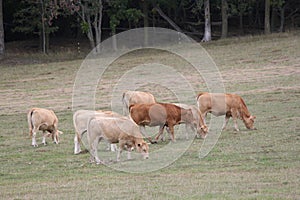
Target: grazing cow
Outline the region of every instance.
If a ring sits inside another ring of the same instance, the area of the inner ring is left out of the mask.
[[[38,144],[36,142],[36,134],[39,130],[43,131],[43,138],[42,142],[45,146],[46,144],[46,137],[50,135],[51,135],[53,140],[55,144],[59,144],[59,134],[62,134],[62,132],[58,130],[58,119],[54,112],[51,110],[40,108],[34,108],[30,109],[27,115],[28,124],[29,128],[29,133],[32,138],[32,146],[37,148]]]
[[[159,132],[155,139],[157,141],[162,133],[165,126],[167,127],[167,131],[171,136],[172,141],[175,142],[174,131],[174,125],[182,123],[186,123],[191,124],[196,123],[193,118],[191,109],[187,109],[181,108],[173,104],[167,103],[153,103],[151,104],[135,104],[130,106],[130,115],[134,122],[140,126],[142,132],[145,136],[145,125],[150,126],[159,126]]]
[[[98,164],[102,163],[98,156],[97,148],[99,141],[103,139],[110,143],[119,143],[119,148],[117,156],[117,161],[120,161],[120,154],[124,149],[128,150],[128,159],[130,159],[130,151],[134,148],[136,148],[138,152],[142,154],[144,159],[149,159],[149,148],[147,143],[143,139],[138,127],[131,119],[127,118],[105,117],[97,116],[89,118],[87,130],[88,141],[90,146],[91,159],[92,163],[94,161]]]
[[[231,117],[233,118],[235,129],[236,131],[240,131],[237,124],[237,120],[238,118],[242,120],[247,128],[250,129],[255,129],[254,126],[254,120],[256,117],[251,115],[247,108],[247,107],[243,99],[238,95],[234,94],[212,93],[202,92],[204,93],[199,93],[197,97],[197,104],[204,120],[208,112],[214,114],[212,115],[218,116],[225,115],[225,120],[222,129],[223,130],[225,129],[229,119]]]
[[[73,124],[75,129],[74,146],[74,154],[78,154],[81,153],[80,143],[83,135],[87,130],[87,123],[89,118],[96,115],[104,116],[109,117],[125,117],[117,113],[110,111],[105,111],[97,110],[99,111],[87,110],[79,110],[75,112],[73,116]],[[113,144],[107,149],[111,149],[113,151],[117,150],[116,149],[116,145]]]
[[[134,91],[127,91],[125,92],[124,92],[122,97],[123,107],[123,113],[124,115],[128,115],[129,113],[129,109],[130,105],[141,103],[149,104],[150,103],[156,103],[156,99],[155,98],[152,94],[148,92]]]
[[[179,103],[174,103],[174,105],[178,106],[185,109],[191,109],[194,120],[196,123],[192,124],[194,125],[192,127],[191,124],[186,124],[186,137],[188,140],[188,127],[195,132],[196,130],[197,132],[197,134],[203,138],[205,138],[208,131],[208,128],[205,123],[197,106],[192,105],[188,105]]]

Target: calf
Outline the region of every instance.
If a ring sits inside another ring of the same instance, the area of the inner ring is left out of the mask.
[[[59,143],[59,134],[62,134],[62,132],[58,130],[58,119],[54,112],[51,110],[46,109],[42,108],[34,108],[30,109],[27,115],[28,124],[29,128],[29,133],[32,138],[32,146],[37,148],[38,144],[36,142],[36,134],[39,130],[43,131],[43,138],[42,142],[45,146],[46,144],[46,137],[50,135],[52,136],[52,139],[56,145],[57,144]]]
[[[193,118],[196,123],[190,124],[186,124],[186,137],[188,140],[188,127],[195,132],[195,130],[200,137],[205,138],[208,131],[208,127],[206,125],[197,106],[191,105],[189,105],[178,103],[173,104],[175,105],[185,109],[191,109],[193,117]]]
[[[250,129],[255,129],[254,126],[254,121],[256,117],[251,115],[243,99],[238,95],[234,94],[212,93],[202,92],[204,93],[199,93],[197,97],[197,104],[204,120],[207,114],[208,113],[212,113],[213,115],[218,116],[225,115],[225,120],[222,129],[225,129],[229,119],[231,117],[233,118],[235,129],[236,131],[240,131],[237,124],[237,120],[238,118],[242,120],[247,128]]]
[[[135,104],[130,106],[130,115],[134,122],[139,125],[143,134],[145,135],[145,126],[159,126],[159,132],[155,139],[157,141],[162,133],[165,126],[167,127],[167,131],[171,136],[172,141],[175,142],[174,131],[174,126],[181,123],[185,123],[192,124],[196,123],[193,118],[191,109],[185,109],[170,103],[154,103],[150,104]]]
[[[121,115],[112,111],[105,111],[97,110],[99,111],[87,110],[77,110],[73,115],[73,124],[75,129],[74,146],[74,154],[78,154],[82,152],[80,147],[81,139],[83,135],[87,130],[87,123],[89,118],[94,116],[97,115],[105,117],[125,117]],[[110,149],[113,151],[115,151],[116,147],[116,145],[110,145],[109,149]]]
[[[144,159],[149,159],[149,148],[147,143],[143,139],[138,127],[131,119],[127,118],[105,117],[95,116],[90,118],[88,122],[87,133],[89,145],[90,145],[91,161],[95,161],[99,165],[102,161],[98,158],[97,147],[99,142],[103,139],[111,143],[119,143],[119,148],[117,156],[117,161],[120,161],[120,154],[124,149],[128,150],[128,159],[130,159],[130,151],[134,148],[136,148],[138,152],[142,154]]]
[[[136,91],[127,91],[125,92],[124,92],[122,97],[123,107],[123,113],[124,115],[128,115],[129,113],[129,109],[130,105],[141,103],[156,103],[156,99],[155,98],[152,94],[148,92]]]

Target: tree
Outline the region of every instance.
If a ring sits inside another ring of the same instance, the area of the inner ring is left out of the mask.
[[[270,26],[270,0],[265,0],[265,11],[264,26],[264,32],[265,34],[269,34],[271,33]]]
[[[147,0],[141,0],[142,2],[143,13],[144,29],[144,36],[145,46],[149,45],[148,44],[148,32],[149,22],[148,18],[149,14],[148,13],[149,9]]]
[[[43,52],[47,54],[49,47],[49,37],[50,33],[57,31],[59,27],[52,26],[53,20],[57,17],[59,13],[58,11],[59,7],[56,0],[24,0],[20,3],[22,8],[14,15],[14,21],[16,25],[14,31],[27,33],[31,33],[38,34],[40,38],[40,45]]]
[[[3,7],[2,9],[3,4],[2,0],[0,0],[0,58],[4,55],[5,51],[4,35],[3,17]]]
[[[96,0],[98,1],[92,0],[82,0],[80,3],[80,8],[81,8],[78,13],[82,20],[82,21],[81,25],[84,33],[86,33],[88,38],[90,42],[91,47],[97,52],[100,52],[100,48],[98,44],[100,44],[102,31],[101,32],[102,24],[102,15],[103,7],[102,0]]]
[[[228,34],[228,4],[227,0],[222,0],[222,6],[221,10],[222,16],[222,31],[221,36],[222,38],[226,38]]]
[[[99,45],[101,41],[102,30],[103,4],[102,0],[61,0],[60,5],[64,10],[68,11],[72,14],[76,13],[80,18],[81,20],[81,27],[82,31],[86,34],[89,40],[91,48],[95,50],[95,52],[100,52],[100,48]]]
[[[245,15],[248,11],[251,6],[252,6],[251,4],[252,2],[248,0],[234,0],[230,1],[230,10],[231,14],[239,16],[239,30],[240,34],[243,34],[244,32],[244,20],[243,20]]]
[[[108,4],[109,6],[108,11],[108,15],[110,19],[109,23],[112,31],[112,37],[113,47],[115,51],[117,49],[117,45],[115,36],[116,32],[116,27],[120,25],[121,21],[127,19],[128,25],[131,26],[132,22],[136,26],[139,20],[143,15],[141,11],[137,9],[133,8],[128,8],[128,0],[115,0],[113,1],[109,1]]]
[[[209,0],[204,0],[204,4],[205,16],[205,27],[203,39],[200,41],[205,42],[211,41],[211,22],[210,11],[210,7]]]

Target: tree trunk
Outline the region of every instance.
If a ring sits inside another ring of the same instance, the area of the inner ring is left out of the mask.
[[[271,25],[270,29],[272,33],[273,32],[276,30],[277,15],[276,11],[277,13],[276,8],[276,6],[272,6],[271,16],[271,20],[270,27]]]
[[[285,6],[286,8],[285,4],[284,6],[280,8],[280,26],[279,30],[280,32],[284,32],[285,30],[284,31],[285,16]]]
[[[101,34],[102,18],[102,11],[103,9],[102,0],[100,0],[98,1],[99,5],[99,9],[97,14],[95,14],[95,17],[93,25],[94,25],[95,35],[96,45],[95,43],[96,48],[96,52],[100,52],[100,48],[99,44],[101,43]]]
[[[117,51],[117,47],[116,32],[116,28],[112,28],[112,46],[114,51]]]
[[[265,13],[264,28],[264,32],[265,34],[269,34],[271,33],[270,28],[270,0],[265,0]]]
[[[227,0],[222,0],[222,31],[221,38],[227,38],[228,32],[228,4]]]
[[[143,3],[143,13],[144,17],[143,15],[144,25],[144,45],[147,46],[148,44],[148,29],[149,25],[148,14],[148,4],[147,0],[144,0]]]
[[[158,12],[160,16],[166,20],[175,30],[179,32],[184,32],[180,29],[181,28],[177,26],[166,14],[162,11],[158,5],[156,5],[154,9]]]
[[[95,47],[95,42],[93,34],[93,30],[91,22],[90,15],[88,14],[86,14],[86,20],[87,18],[86,22],[88,25],[88,29],[87,36],[90,42],[91,48],[94,49]]]
[[[4,35],[3,17],[3,11],[2,7],[3,3],[2,0],[0,0],[0,59],[2,58],[5,52],[5,48]]]
[[[240,35],[243,35],[244,34],[243,23],[243,17],[244,13],[242,12],[240,12],[239,19],[239,29]]]
[[[210,13],[210,9],[209,0],[205,0],[204,2],[205,16],[205,27],[204,36],[202,40],[202,42],[206,42],[211,41],[211,26]]]
[[[44,13],[45,9],[44,8],[44,4],[43,0],[40,0],[41,6],[41,18],[42,30],[41,34],[40,38],[41,36],[42,46],[42,50],[45,55],[46,53],[46,32],[45,28],[46,30],[45,24]]]

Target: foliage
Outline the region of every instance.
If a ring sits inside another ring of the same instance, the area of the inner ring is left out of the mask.
[[[134,8],[128,8],[128,0],[114,0],[112,1],[108,1],[108,5],[109,9],[108,9],[107,13],[110,19],[109,23],[113,33],[114,31],[115,33],[117,25],[120,25],[121,21],[127,19],[129,25],[132,21],[136,26],[138,22],[142,17],[143,15],[141,11],[141,10]]]
[[[58,30],[58,26],[52,26],[53,20],[59,15],[58,6],[53,0],[43,0],[43,6],[40,1],[36,0],[22,0],[21,3],[21,9],[17,12],[14,15],[14,20],[15,26],[14,31],[19,32],[23,32],[29,34],[33,33],[36,34],[40,35],[42,30],[42,26],[43,22],[45,24],[46,32],[47,34],[52,33]],[[42,16],[42,13],[44,13],[44,16]]]

